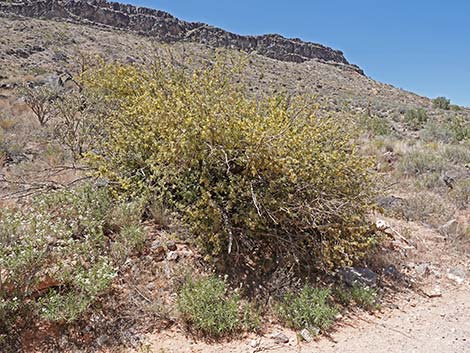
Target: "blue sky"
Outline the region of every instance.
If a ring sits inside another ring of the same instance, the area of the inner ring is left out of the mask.
[[[347,59],[363,68],[368,76],[385,83],[430,97],[445,96],[451,99],[453,103],[470,106],[470,0],[374,0],[326,0],[322,1],[312,0],[270,1],[264,0],[127,0],[131,3],[167,11],[183,20],[204,22],[239,34],[255,34],[278,33],[288,37],[298,37],[304,40],[320,43],[343,51]]]

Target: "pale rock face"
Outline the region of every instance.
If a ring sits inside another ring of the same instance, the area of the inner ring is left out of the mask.
[[[319,44],[303,41],[299,39],[289,39],[278,35],[272,34],[257,36],[243,36],[201,23],[183,21],[165,12],[156,10],[100,0],[50,0],[0,1],[0,15],[9,16],[13,15],[38,18],[59,19],[68,21],[131,31],[157,38],[162,41],[168,42],[187,41],[200,43],[215,47],[229,48],[252,52],[278,60],[292,62],[304,62],[308,60],[315,59],[347,70],[351,70],[363,75],[363,71],[359,67],[348,62],[342,52]]]

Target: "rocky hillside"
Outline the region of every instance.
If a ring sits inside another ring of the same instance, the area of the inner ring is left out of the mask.
[[[134,32],[159,39],[165,42],[172,42],[187,41],[205,44],[215,47],[222,47],[242,50],[248,52],[253,52],[282,61],[303,62],[312,59],[317,59],[355,71],[363,74],[362,70],[358,66],[349,64],[342,52],[322,45],[303,41],[299,39],[288,39],[278,35],[242,36],[202,23],[196,23],[183,21],[165,12],[156,10],[100,0],[82,0],[76,1],[48,0],[34,1],[29,0],[21,2],[0,2],[0,13],[8,15],[17,15],[36,18],[67,20],[71,22],[102,26]]]

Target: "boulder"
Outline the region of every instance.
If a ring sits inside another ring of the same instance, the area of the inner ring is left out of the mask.
[[[378,275],[374,272],[368,268],[356,267],[347,267],[342,269],[338,272],[344,283],[349,286],[353,286],[357,285],[361,286],[376,287],[377,283]]]

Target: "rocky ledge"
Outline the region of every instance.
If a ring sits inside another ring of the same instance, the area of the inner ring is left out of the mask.
[[[101,0],[44,0],[0,1],[0,15],[13,15],[36,18],[65,20],[78,23],[101,26],[136,32],[143,35],[151,36],[166,42],[189,41],[200,43],[215,47],[222,47],[254,52],[274,59],[299,63],[314,59],[350,70],[363,75],[363,71],[358,66],[348,63],[342,52],[319,44],[303,41],[299,39],[290,39],[274,34],[255,36],[241,36],[206,24],[182,21],[165,12],[157,10]]]

